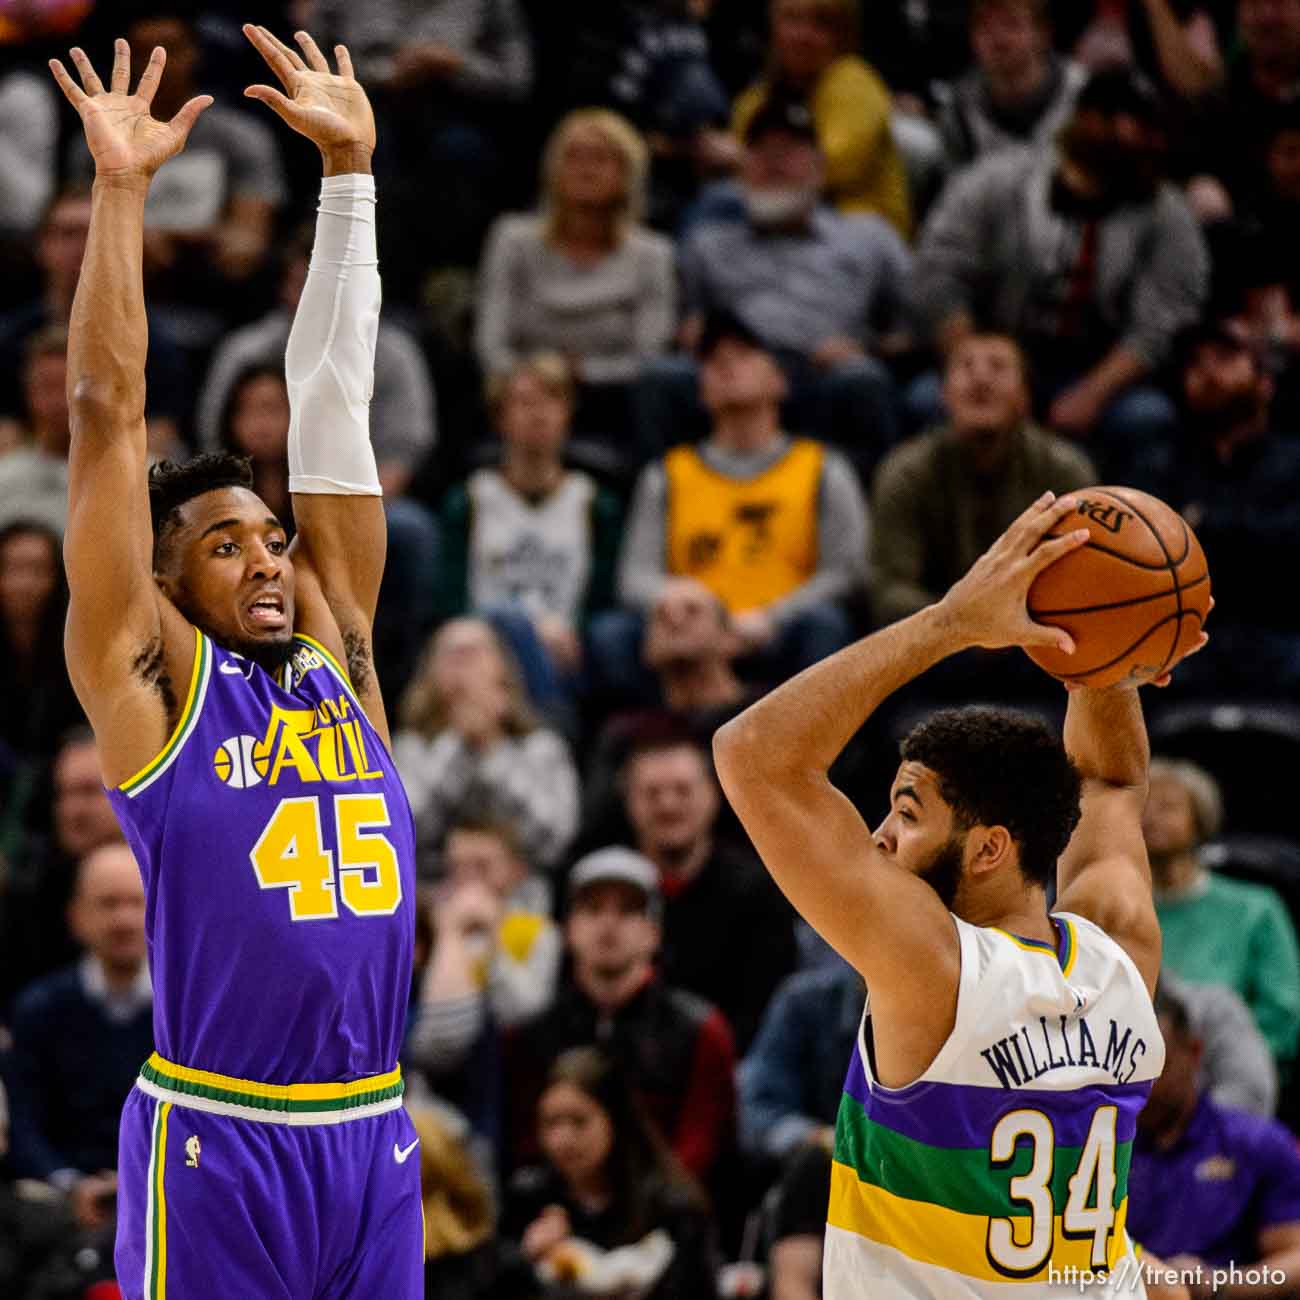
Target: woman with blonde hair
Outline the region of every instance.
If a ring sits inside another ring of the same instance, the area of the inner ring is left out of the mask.
[[[408,792],[415,824],[421,874],[427,878],[437,876],[443,839],[450,826],[465,816],[487,816],[511,825],[527,862],[541,869],[555,868],[576,832],[579,812],[578,777],[565,741],[555,732],[539,724],[528,703],[517,663],[490,622],[479,618],[449,619],[432,637],[401,702],[393,755]]]
[[[553,131],[542,159],[542,205],[537,213],[502,216],[493,226],[482,265],[476,343],[481,364],[489,377],[509,372],[523,356],[542,349],[565,354],[574,365],[584,398],[626,385],[637,376],[642,360],[666,350],[675,322],[675,276],[671,243],[642,225],[649,152],[639,133],[623,118],[609,110],[588,108],[569,113]],[[608,404],[598,402],[592,414],[608,414]],[[591,419],[579,416],[584,428],[594,428]]]
[[[857,0],[771,0],[771,41],[767,73],[738,97],[732,122],[736,135],[744,139],[748,126],[770,95],[804,101],[812,113],[825,163],[825,198],[841,212],[873,212],[889,221],[905,238],[910,234],[911,216],[906,172],[892,132],[891,92],[877,73],[858,55],[859,11]]]

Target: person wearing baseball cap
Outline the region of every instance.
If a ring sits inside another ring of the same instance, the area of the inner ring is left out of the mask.
[[[662,900],[657,869],[646,857],[628,848],[613,846],[596,850],[575,862],[568,877],[565,933],[569,962],[552,1007],[510,1037],[506,1072],[511,1132],[506,1148],[515,1159],[527,1162],[537,1149],[532,1119],[551,1064],[567,1049],[597,1043],[619,1062],[669,1147],[692,1174],[706,1180],[718,1157],[734,1139],[734,1041],[730,1027],[719,1009],[687,992],[665,985],[655,971],[660,942]]]
[[[612,846],[591,852],[576,862],[571,870],[568,883],[568,892],[571,908],[586,896],[595,886],[613,884],[625,886],[640,897],[644,914],[658,924],[662,913],[662,904],[658,871],[645,856],[626,847]]]

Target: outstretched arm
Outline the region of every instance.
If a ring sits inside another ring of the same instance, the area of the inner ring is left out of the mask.
[[[68,392],[70,411],[69,510],[64,552],[71,596],[65,647],[72,681],[96,733],[106,780],[112,785],[131,776],[162,748],[170,722],[167,691],[158,686],[187,680],[195,645],[188,625],[154,584],[146,469],[145,366],[147,342],[142,275],[144,204],[153,172],[179,150],[210,97],[191,99],[169,123],[154,121],[149,110],[165,64],[164,50],[156,47],[133,95],[129,93],[129,50],[125,40],[117,40],[110,89],[106,90],[82,50],[71,51],[82,83],[79,87],[57,59],[50,66],[59,85],[81,118],[96,168],[88,242],[71,314],[68,354]]]
[[[337,75],[307,32],[295,34],[301,53],[278,41],[266,28],[248,24],[243,29],[288,93],[263,85],[250,87],[245,94],[262,101],[321,150],[324,174],[315,243],[308,276],[295,316],[286,353],[286,376],[290,399],[289,471],[297,533],[293,554],[298,577],[297,629],[319,640],[344,663],[371,722],[386,737],[387,725],[372,662],[372,628],[385,557],[386,531],[381,488],[368,428],[380,295],[375,233],[375,194],[370,162],[376,138],[373,115],[344,46],[336,46]]]
[[[1057,867],[1057,908],[1083,915],[1105,930],[1133,959],[1152,993],[1159,972],[1161,941],[1152,895],[1152,880],[1141,825],[1147,794],[1149,745],[1137,688],[1113,688],[1099,690],[1079,689],[1070,692],[1064,738],[1067,751],[1083,779],[1081,820]]]
[[[958,936],[936,891],[880,850],[854,806],[830,783],[829,768],[849,740],[884,699],[946,656],[977,645],[992,648],[1013,644],[1071,644],[1066,633],[1030,621],[1025,602],[1031,580],[1054,560],[1081,544],[1086,532],[1043,540],[1066,516],[1071,502],[1046,495],[1025,512],[949,593],[944,600],[845,649],[776,689],[719,731],[713,745],[722,786],[773,877],[797,909],[867,980],[876,1013],[887,1011],[890,1040],[910,1059],[930,1059],[951,1028],[960,969]]]
[[[1106,931],[1131,957],[1153,995],[1160,967],[1161,937],[1152,894],[1152,880],[1141,824],[1147,793],[1149,743],[1137,688],[1115,687],[1097,690],[1071,686],[1063,742],[1082,779],[1082,816],[1057,868],[1057,909],[1082,915]],[[1172,666],[1152,684],[1164,688],[1171,680]],[[1188,655],[1203,649],[1209,638],[1203,631]]]

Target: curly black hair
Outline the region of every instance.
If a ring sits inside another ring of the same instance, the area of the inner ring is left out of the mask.
[[[193,498],[210,491],[234,487],[253,488],[252,464],[248,458],[225,452],[204,453],[183,464],[167,460],[160,461],[149,469],[148,486],[154,539],[153,562],[155,570],[165,567],[169,534],[179,521],[179,508]]]
[[[1005,826],[1019,847],[1021,870],[1029,882],[1046,886],[1080,818],[1081,780],[1059,737],[1041,720],[1009,710],[986,707],[941,710],[914,728],[901,744],[901,759],[922,764],[936,774],[941,797],[952,807],[957,824],[965,830],[976,825]]]

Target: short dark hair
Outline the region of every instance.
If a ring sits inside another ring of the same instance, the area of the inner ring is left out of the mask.
[[[203,454],[183,464],[167,460],[160,461],[149,469],[148,486],[154,539],[153,562],[155,569],[160,568],[167,555],[166,546],[169,534],[179,521],[179,510],[188,501],[209,491],[238,487],[252,489],[254,479],[249,458],[222,451]]]
[[[920,763],[936,774],[940,793],[963,830],[978,825],[1006,827],[1019,847],[1021,871],[1030,883],[1047,885],[1080,817],[1081,780],[1061,741],[1042,720],[1009,710],[981,706],[942,710],[916,726],[901,744],[902,760]]]

